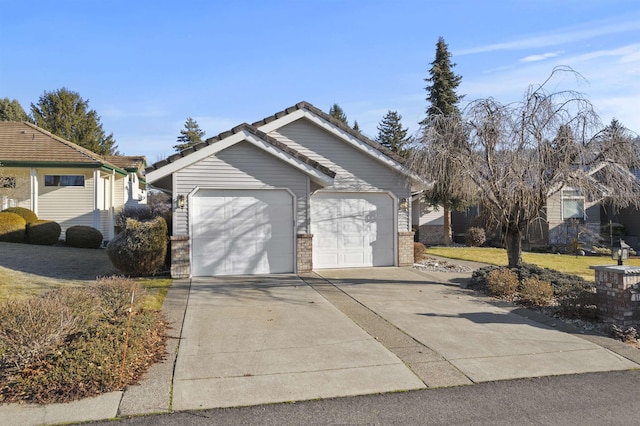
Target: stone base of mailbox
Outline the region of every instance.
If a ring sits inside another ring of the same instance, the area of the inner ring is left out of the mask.
[[[640,323],[640,268],[629,266],[592,266],[591,268],[595,270],[595,276],[597,299],[597,304],[599,312],[602,316],[613,321],[622,326],[628,326],[635,325]]]

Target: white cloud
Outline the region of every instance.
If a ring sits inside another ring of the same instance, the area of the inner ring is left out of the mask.
[[[592,39],[596,37],[640,30],[640,20],[630,21],[604,25],[598,22],[589,23],[579,27],[566,28],[544,34],[530,36],[512,41],[492,44],[464,49],[454,52],[454,56],[458,56],[498,51],[507,50],[517,50],[535,48],[541,48],[579,41]]]
[[[527,56],[521,59],[520,58],[520,62],[533,62],[542,61],[551,58],[556,57],[564,53],[564,51],[557,51],[555,52],[550,52],[542,54],[537,55],[533,55]]]

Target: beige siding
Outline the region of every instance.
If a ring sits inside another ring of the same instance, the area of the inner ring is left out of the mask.
[[[300,152],[328,167],[337,173],[332,187],[325,188],[346,191],[364,192],[369,191],[388,191],[392,193],[400,200],[404,198],[410,199],[410,184],[405,177],[354,147],[332,135],[305,119],[300,119],[269,134]],[[398,231],[409,231],[409,212],[398,208]]]
[[[19,207],[31,208],[31,198],[30,173],[30,169],[26,168],[22,168],[0,167],[0,177],[15,178],[16,180],[16,184],[15,188],[0,188],[0,202],[2,201],[2,197],[6,196],[10,199],[15,200]]]
[[[246,142],[242,142],[223,151],[216,156],[209,157],[187,167],[175,173],[173,193],[175,198],[179,195],[188,195],[195,187],[208,188],[227,188],[231,189],[254,188],[288,188],[295,194],[297,203],[297,232],[303,233],[307,231],[308,226],[306,218],[307,214],[309,179],[306,175],[258,148]],[[174,235],[188,235],[188,208],[182,209],[176,208],[174,219]]]
[[[63,230],[63,236],[65,230],[70,227],[76,225],[94,226],[94,182],[92,170],[76,169],[38,169],[38,190],[39,194],[38,209],[38,216],[42,219],[53,220],[59,223]],[[44,185],[44,175],[85,175],[85,187],[48,187]]]
[[[128,177],[124,177],[117,174],[115,178],[114,189],[114,207],[116,212],[120,210],[124,207],[126,198],[125,196],[127,189]]]

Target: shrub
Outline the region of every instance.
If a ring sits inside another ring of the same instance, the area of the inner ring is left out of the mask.
[[[556,298],[560,307],[560,311],[564,316],[587,319],[595,319],[598,317],[597,300],[594,284],[586,282],[576,282],[571,285],[566,285],[556,291]]]
[[[7,212],[14,213],[20,216],[24,219],[26,223],[30,223],[38,220],[38,218],[36,214],[31,210],[26,208],[20,207],[11,207],[4,210],[3,211],[3,212]]]
[[[65,233],[65,240],[68,246],[79,248],[91,248],[95,249],[100,248],[103,240],[103,236],[101,232],[93,227],[77,225],[67,229]]]
[[[15,213],[3,211],[4,212],[0,212],[0,241],[7,242],[21,243],[24,242],[26,222],[23,217]]]
[[[26,224],[26,240],[29,244],[46,245],[52,245],[58,243],[61,232],[61,228],[59,224],[54,221],[46,220],[37,220]]]
[[[8,372],[21,370],[31,362],[40,361],[44,355],[63,343],[68,336],[77,330],[77,323],[70,310],[59,298],[44,296],[24,300],[8,300],[0,306],[0,367],[0,371]]]
[[[413,249],[414,247],[414,262],[419,262],[423,260],[426,256],[426,248],[424,244],[419,242],[414,242]]]
[[[477,247],[481,246],[485,243],[486,239],[485,232],[483,228],[476,227],[472,227],[467,230],[465,237],[465,245],[472,247]]]
[[[491,294],[501,297],[513,297],[517,291],[519,283],[518,276],[516,273],[507,268],[500,268],[490,271],[487,277],[487,287]]]
[[[587,280],[579,276],[560,272],[552,269],[539,267],[539,266],[531,264],[523,264],[518,270],[518,274],[521,282],[530,277],[536,277],[542,280],[551,283],[555,293],[559,293],[565,288],[570,288],[576,286],[588,286]]]
[[[56,310],[46,309],[40,313],[42,325],[35,320],[29,320],[20,332],[24,337],[35,330],[47,337],[41,340],[53,342],[48,349],[13,371],[0,370],[11,375],[0,382],[0,399],[4,402],[29,402],[42,403],[63,402],[121,389],[120,373],[123,362],[123,350],[126,339],[132,288],[137,291],[128,336],[128,343],[122,385],[135,383],[150,364],[161,359],[164,353],[166,323],[162,319],[161,312],[143,310],[144,295],[134,281],[121,277],[99,279],[97,287],[86,289],[56,289],[39,298],[30,299],[29,303],[45,300],[61,308],[65,315],[70,311],[76,326],[62,333]],[[17,323],[13,320],[15,311],[6,311],[0,305],[0,329],[6,328],[8,323]],[[16,345],[29,350],[31,337],[26,337],[26,344]],[[62,343],[57,335],[67,335]]]
[[[164,218],[158,217],[148,222],[142,222],[132,219],[127,219],[125,229],[112,240],[107,247],[107,253],[113,265],[121,271],[132,276],[144,276],[156,274],[164,266],[167,247],[167,226]]]
[[[554,294],[553,289],[550,283],[535,277],[529,277],[521,282],[518,292],[519,296],[522,303],[532,306],[547,306],[552,302]]]

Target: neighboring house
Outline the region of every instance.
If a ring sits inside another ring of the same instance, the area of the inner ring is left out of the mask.
[[[173,277],[300,272],[315,269],[413,264],[413,237],[410,212],[412,187],[421,183],[386,150],[308,103],[303,102],[251,125],[244,124],[155,164],[147,169],[147,181],[154,187],[172,194],[174,204],[172,243],[172,273]]]
[[[64,233],[70,226],[81,225],[94,227],[102,232],[106,242],[114,237],[114,214],[124,206],[146,203],[146,184],[143,173],[146,162],[144,157],[123,157],[113,156],[105,158],[50,133],[30,123],[24,122],[0,122],[0,193],[2,197],[2,207],[19,206],[33,210],[40,218],[59,222]]]
[[[603,198],[599,200],[587,200],[579,189],[565,187],[548,197],[546,205],[540,213],[539,218],[530,224],[524,233],[523,247],[528,248],[539,246],[550,246],[562,249],[577,242],[588,249],[592,246],[609,246],[612,242],[607,240],[607,235],[601,235],[602,227],[608,225],[610,221],[622,225],[624,229],[624,240],[635,249],[640,251],[640,213],[636,208],[630,207],[616,211],[612,208],[604,195],[607,191],[603,187]],[[461,212],[452,212],[452,227],[455,241],[463,244],[463,235],[470,226],[475,226],[481,209],[477,207],[473,207]],[[600,165],[592,170],[589,174],[597,181],[597,172],[602,168],[614,165]],[[630,172],[640,179],[640,170]]]

